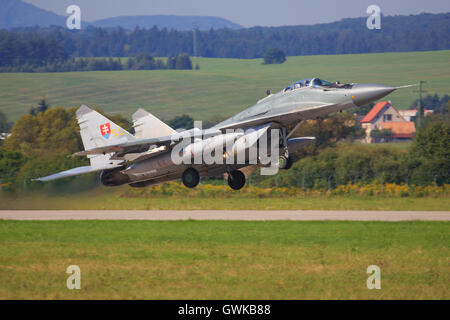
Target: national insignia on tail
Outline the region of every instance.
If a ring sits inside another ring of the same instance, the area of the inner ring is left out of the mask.
[[[107,123],[100,125],[100,131],[102,136],[107,139],[110,137],[111,132],[110,123]]]

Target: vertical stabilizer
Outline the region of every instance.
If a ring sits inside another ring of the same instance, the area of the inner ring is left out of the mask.
[[[104,116],[94,110],[91,109],[85,105],[83,105],[77,110],[76,115],[80,129],[80,133],[85,150],[109,145],[113,145],[134,140],[135,140],[134,136]],[[89,156],[91,162],[91,166],[100,166],[113,161],[109,161],[110,155],[103,155]]]
[[[168,136],[176,133],[176,131],[150,113],[143,109],[138,109],[132,116],[133,121],[133,125],[135,132],[135,137],[139,139],[150,138],[155,138],[164,136]]]

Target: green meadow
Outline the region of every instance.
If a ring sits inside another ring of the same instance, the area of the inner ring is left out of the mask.
[[[449,299],[449,261],[450,222],[310,222],[278,221],[264,222],[218,221],[0,221],[0,299]],[[66,267],[77,264],[81,270],[81,290],[69,290],[66,286]],[[366,287],[367,267],[376,264],[381,270],[381,290],[370,290]]]
[[[277,91],[297,80],[307,77],[319,77],[332,81],[351,82],[376,82],[397,86],[416,83],[420,80],[427,81],[425,88],[429,94],[448,94],[450,86],[450,51],[366,54],[350,55],[306,56],[289,57],[283,65],[262,65],[262,59],[224,59],[198,58],[200,70],[105,71],[101,72],[41,73],[0,73],[0,109],[12,120],[16,120],[41,98],[45,96],[52,106],[78,106],[83,103],[91,106],[103,108],[106,112],[119,113],[129,117],[138,107],[145,108],[159,117],[166,120],[184,112],[200,120],[213,120],[230,116],[251,105],[264,96],[267,89]],[[407,108],[418,96],[413,87],[396,91],[388,97],[398,109]]]

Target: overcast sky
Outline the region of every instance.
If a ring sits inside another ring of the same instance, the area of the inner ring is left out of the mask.
[[[72,4],[80,5],[83,20],[88,21],[117,16],[130,15],[148,15],[165,14],[211,16],[226,18],[245,27],[249,27],[258,25],[263,26],[298,25],[332,22],[344,18],[366,16],[366,10],[369,5],[375,4],[380,6],[383,15],[399,15],[416,14],[424,12],[433,13],[450,12],[450,0],[444,0],[219,0],[89,0],[23,0],[39,7],[65,16],[66,7]]]

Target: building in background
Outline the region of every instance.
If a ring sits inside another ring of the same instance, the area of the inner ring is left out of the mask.
[[[365,142],[368,143],[382,142],[399,141],[411,140],[415,131],[414,118],[410,117],[407,119],[397,110],[391,105],[390,101],[383,101],[376,104],[360,122],[362,127],[366,133]],[[408,120],[413,118],[412,122]],[[406,110],[410,112],[414,110]]]
[[[415,108],[411,110],[399,110],[400,115],[407,121],[409,121],[414,122],[417,116],[417,112],[418,112],[416,108]],[[425,108],[424,109],[424,116],[426,116],[430,114],[433,114],[433,110],[429,110]]]

